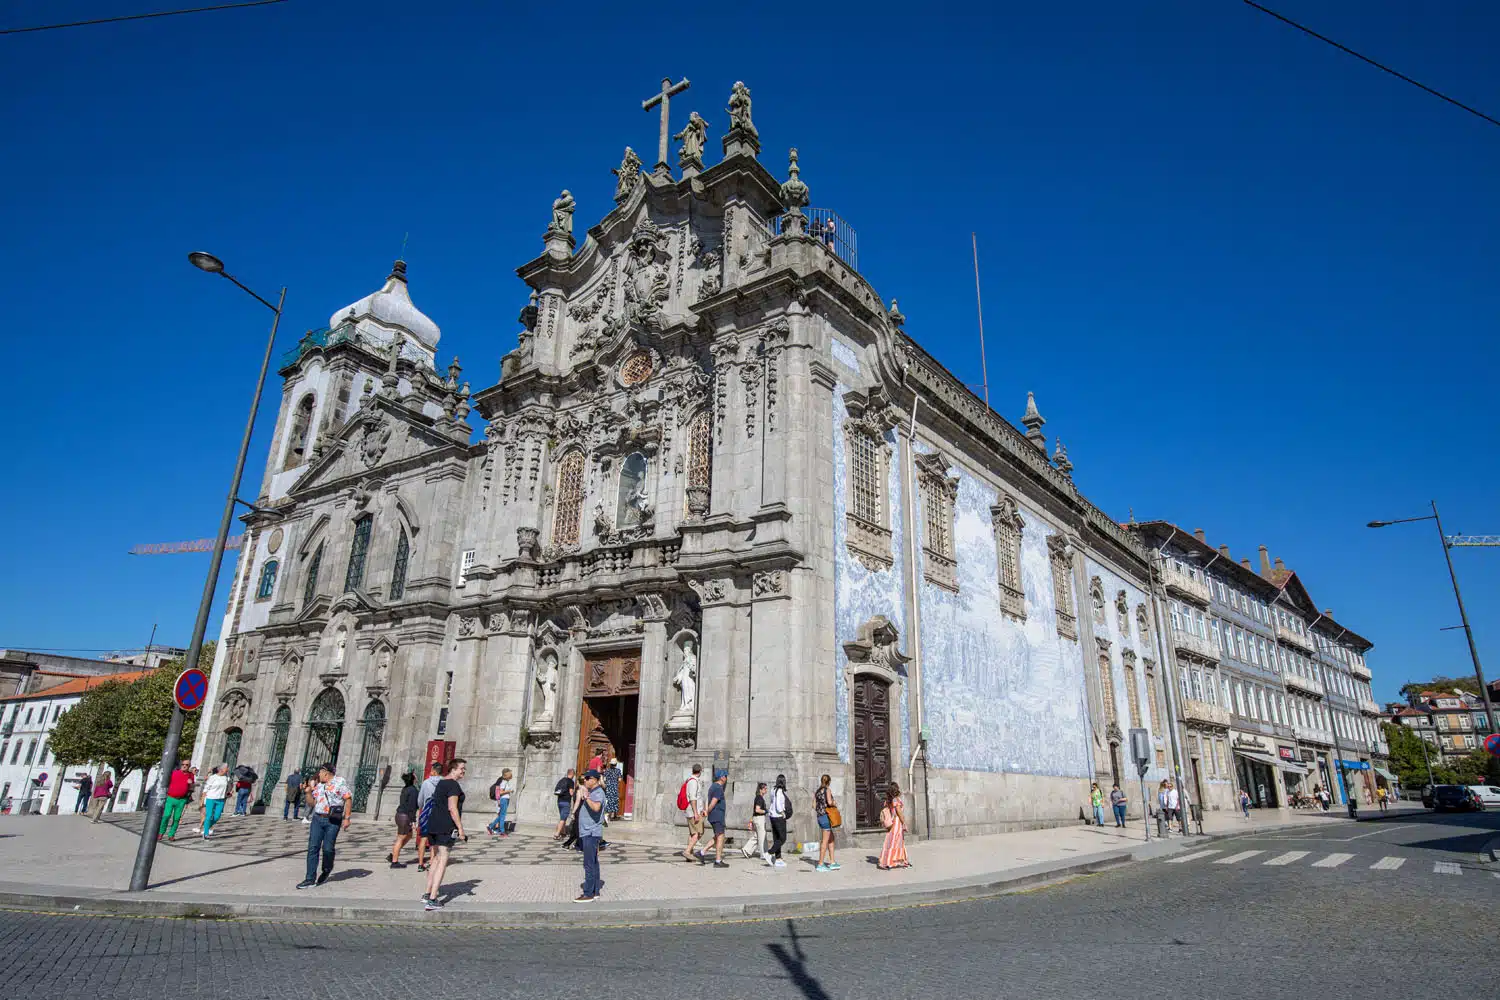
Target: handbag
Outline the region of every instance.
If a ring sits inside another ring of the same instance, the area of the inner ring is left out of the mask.
[[[826,813],[831,828],[836,829],[841,827],[842,823],[841,814],[838,807],[833,804],[829,804],[826,808]]]

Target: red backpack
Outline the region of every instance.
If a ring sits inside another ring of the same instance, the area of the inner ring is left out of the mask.
[[[677,808],[682,811],[687,811],[689,804],[689,800],[687,790],[688,780],[685,780],[681,786],[679,792],[677,799]]]

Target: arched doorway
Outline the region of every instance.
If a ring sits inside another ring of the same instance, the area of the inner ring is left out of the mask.
[[[221,760],[228,766],[231,775],[238,764],[238,758],[243,736],[242,728],[234,727],[225,731],[224,748]]]
[[[277,709],[270,727],[270,751],[265,773],[262,778],[259,802],[267,807],[271,804],[274,791],[280,782],[284,758],[289,736],[291,721],[291,712],[289,707],[284,704]]]
[[[353,791],[353,810],[359,812],[365,812],[369,795],[377,780],[381,747],[386,718],[383,703],[373,698],[367,705],[360,723],[362,732],[361,751]]]
[[[302,771],[304,775],[314,774],[317,768],[326,763],[337,764],[344,722],[344,700],[337,690],[331,688],[324,691],[314,700],[308,722],[308,737],[302,760]]]

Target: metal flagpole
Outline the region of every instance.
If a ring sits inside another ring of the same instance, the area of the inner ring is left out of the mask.
[[[977,233],[971,232],[971,236],[976,284],[976,303],[978,311],[979,337],[981,354],[982,384],[986,406],[989,406],[987,370],[982,314],[982,302],[980,294],[980,283],[977,256]]]

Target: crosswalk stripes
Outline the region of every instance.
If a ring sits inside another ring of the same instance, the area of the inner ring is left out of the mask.
[[[1205,850],[1174,858],[1167,859],[1166,863],[1176,864],[1180,864],[1221,853],[1221,850]]]
[[[1433,874],[1456,875],[1463,874],[1459,864],[1451,862],[1435,862],[1433,868]]]
[[[1265,866],[1285,866],[1306,857],[1310,852],[1306,851],[1288,851],[1264,862]]]
[[[1371,870],[1395,870],[1400,868],[1405,863],[1406,858],[1398,856],[1388,856],[1382,858],[1370,866]]]
[[[1225,865],[1236,864],[1250,858],[1265,853],[1261,850],[1247,850],[1224,858],[1218,859],[1212,863],[1216,864]]]
[[[1355,856],[1353,854],[1334,852],[1319,860],[1313,863],[1312,867],[1332,868],[1340,866]]]

